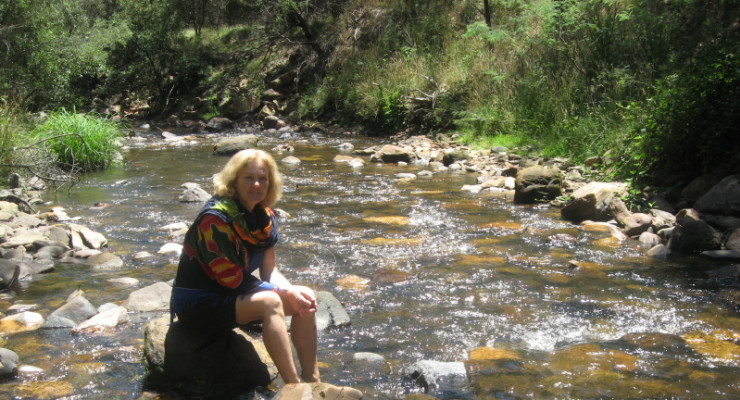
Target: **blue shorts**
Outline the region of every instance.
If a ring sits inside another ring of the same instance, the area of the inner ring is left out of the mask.
[[[172,317],[177,316],[179,322],[190,328],[208,332],[225,331],[231,330],[238,326],[236,322],[236,299],[243,296],[266,290],[271,290],[274,286],[267,281],[246,293],[223,294],[210,292],[202,290],[173,287],[170,305]]]

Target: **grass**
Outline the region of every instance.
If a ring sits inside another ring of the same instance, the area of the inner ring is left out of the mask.
[[[81,172],[86,172],[102,169],[113,164],[119,149],[118,140],[121,133],[116,123],[107,118],[91,115],[74,113],[63,110],[51,114],[45,122],[35,128],[32,133],[32,137],[40,147],[48,147],[55,156],[59,166],[66,170]]]

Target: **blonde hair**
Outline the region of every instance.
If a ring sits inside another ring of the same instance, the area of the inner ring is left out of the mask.
[[[282,192],[282,180],[276,164],[273,158],[267,153],[261,150],[251,149],[246,149],[234,154],[221,171],[214,175],[213,180],[215,194],[224,197],[236,198],[237,195],[235,186],[238,174],[240,170],[250,163],[255,162],[261,162],[267,169],[269,184],[266,197],[260,204],[264,207],[272,207],[281,198]]]

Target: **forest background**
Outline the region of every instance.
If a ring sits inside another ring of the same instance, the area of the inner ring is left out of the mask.
[[[164,118],[172,114],[207,120],[239,104],[257,104],[277,78],[290,90],[278,111],[288,122],[354,128],[373,134],[446,134],[483,149],[498,145],[533,148],[549,157],[562,156],[580,162],[596,154],[608,160],[607,176],[626,180],[635,186],[656,185],[663,187],[681,184],[703,173],[740,173],[740,8],[737,0],[273,0],[13,0],[0,3],[0,160],[4,175],[28,163],[16,150],[65,136],[70,128],[48,129],[47,120],[38,118],[40,111],[72,126],[89,125],[89,121],[115,116],[125,121]],[[243,121],[260,118],[261,108],[253,106],[241,117]],[[85,168],[95,169],[109,164],[109,152]],[[87,128],[107,136],[116,136],[99,127]]]

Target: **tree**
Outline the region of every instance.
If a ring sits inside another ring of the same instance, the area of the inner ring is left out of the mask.
[[[491,11],[489,3],[489,0],[483,0],[484,6],[484,12],[483,12],[486,25],[490,28],[492,27]]]

